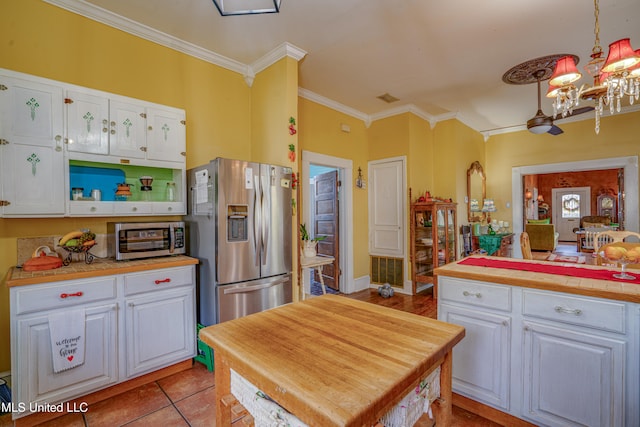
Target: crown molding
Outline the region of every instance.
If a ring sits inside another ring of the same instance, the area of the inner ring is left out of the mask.
[[[251,64],[250,67],[254,73],[254,75],[262,71],[281,59],[285,57],[290,57],[298,61],[299,61],[307,55],[307,52],[287,42],[285,42],[280,45],[263,56]]]
[[[283,43],[254,62],[248,65],[216,53],[162,32],[94,5],[83,0],[42,0],[45,2],[141,38],[202,60],[240,74],[244,77],[246,84],[251,87],[256,74],[262,71],[284,57],[290,57],[298,61],[306,56],[307,52],[287,42]],[[455,112],[433,115],[429,114],[412,104],[401,106],[370,115],[334,101],[303,88],[299,88],[299,96],[328,107],[363,121],[368,128],[373,121],[409,112],[429,122],[431,129],[435,128],[436,124],[446,120],[455,119],[482,134],[486,140],[493,135],[514,132],[526,129],[526,126],[516,126],[482,131],[469,124],[461,115]],[[624,109],[620,114],[640,111],[640,105],[635,105]],[[565,123],[587,119],[579,116],[561,120]],[[609,116],[606,111],[602,117]]]
[[[325,97],[309,90],[299,87],[298,94],[301,97],[325,106],[332,109],[363,121],[368,127],[371,122],[370,116],[353,108],[349,107]]]

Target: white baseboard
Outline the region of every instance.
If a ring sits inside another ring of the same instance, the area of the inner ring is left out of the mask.
[[[361,291],[367,289],[372,286],[371,285],[370,281],[370,277],[369,275],[365,275],[354,279],[354,287],[353,292],[356,292]]]

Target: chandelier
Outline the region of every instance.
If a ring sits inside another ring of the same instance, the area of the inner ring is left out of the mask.
[[[595,42],[591,55],[591,60],[585,67],[586,72],[593,78],[593,86],[583,84],[579,89],[573,84],[583,76],[578,70],[573,56],[568,56],[558,59],[552,76],[549,81],[549,89],[546,96],[553,99],[554,120],[560,114],[563,118],[572,113],[574,108],[579,105],[580,100],[595,101],[595,131],[598,135],[600,128],[600,119],[606,106],[611,114],[620,113],[622,99],[627,97],[631,105],[640,98],[640,49],[634,51],[631,46],[629,38],[624,38],[610,44],[606,60],[602,58],[603,53],[599,37],[599,5],[598,0],[594,0],[595,32]]]

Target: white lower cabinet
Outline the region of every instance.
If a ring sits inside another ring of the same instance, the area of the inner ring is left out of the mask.
[[[508,316],[491,314],[476,310],[470,310],[445,304],[441,304],[439,311],[440,320],[465,327],[465,338],[455,348],[453,355],[453,361],[454,369],[452,378],[454,389],[461,394],[471,396],[480,401],[502,409],[509,409],[509,367],[511,340],[511,322]]]
[[[12,375],[12,401],[26,405],[26,412],[14,412],[13,418],[29,415],[31,404],[54,404],[76,398],[126,380],[194,357],[196,344],[195,286],[195,267],[184,266],[84,279],[10,287],[10,302]],[[84,309],[85,321],[84,364],[55,374],[53,367],[53,357],[49,326],[49,314]]]
[[[192,357],[195,351],[194,330],[195,319],[194,304],[194,292],[190,287],[176,290],[156,292],[158,294],[134,297],[126,300],[126,318],[125,322],[127,339],[127,377],[136,376],[177,361]]]
[[[85,309],[86,320],[85,327],[85,360],[83,364],[75,368],[55,373],[53,367],[48,315],[39,315],[25,316],[17,322],[18,346],[17,351],[20,357],[19,374],[12,373],[14,402],[31,403],[57,402],[88,393],[96,389],[118,382],[117,367],[117,304],[112,304],[88,306]]]
[[[623,340],[611,339],[578,332],[567,328],[559,328],[526,321],[524,327],[523,371],[524,377],[523,411],[527,418],[540,425],[559,426],[622,426],[624,417],[624,364],[626,344]]]
[[[640,305],[631,303],[571,294],[532,289],[480,281],[438,276],[438,319],[464,326],[467,334],[453,351],[453,391],[540,426],[640,426],[640,372],[638,360],[640,356]]]

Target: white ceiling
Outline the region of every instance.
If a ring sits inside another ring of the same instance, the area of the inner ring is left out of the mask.
[[[279,14],[221,17],[211,0],[45,0],[55,3],[94,5],[199,47],[243,64],[252,64],[286,42],[307,53],[300,63],[299,86],[306,91],[354,110],[362,117],[377,118],[402,109],[416,111],[432,122],[455,116],[470,127],[490,135],[500,128],[521,127],[537,110],[536,84],[516,86],[503,83],[502,75],[513,66],[530,59],[553,54],[570,53],[580,56],[579,69],[587,63],[594,43],[594,3],[588,0],[283,0]],[[608,43],[630,36],[633,48],[640,49],[640,0],[600,0],[600,40],[606,55]],[[375,97],[387,92],[400,100],[389,105]],[[551,102],[543,98],[543,111],[552,114]],[[593,113],[576,116],[582,119],[593,119]],[[585,72],[580,83],[591,83]]]

